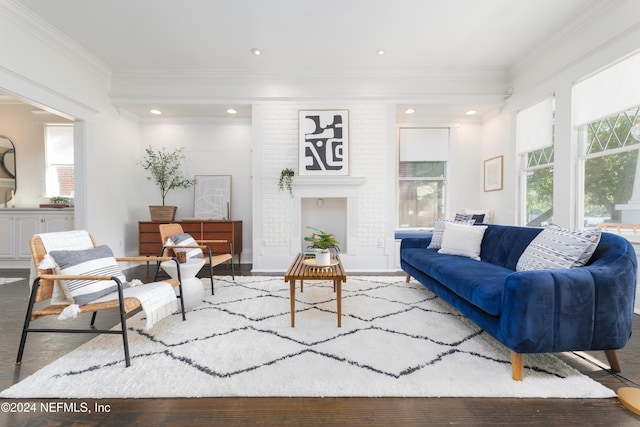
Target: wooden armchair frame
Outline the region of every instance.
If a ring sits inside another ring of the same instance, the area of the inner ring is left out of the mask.
[[[203,252],[205,262],[205,266],[208,266],[211,286],[211,292],[214,296],[213,267],[228,262],[231,264],[232,274],[233,279],[235,280],[235,273],[233,261],[233,253],[232,242],[227,240],[199,240],[194,238],[198,244],[194,246],[176,246],[166,245],[167,240],[171,236],[184,233],[181,224],[171,223],[169,224],[160,224],[159,227],[160,236],[163,246],[160,256],[164,256],[175,257],[174,249],[189,249],[200,248]],[[216,255],[213,255],[211,249],[207,244],[212,244],[210,243],[228,244],[230,252]],[[160,263],[158,262],[156,270],[156,279],[160,269]]]
[[[49,332],[58,333],[80,333],[113,334],[122,335],[126,366],[130,367],[130,359],[127,335],[126,319],[127,315],[141,308],[140,300],[133,298],[125,298],[123,294],[123,285],[118,278],[107,276],[92,276],[56,275],[52,269],[42,270],[37,268],[47,252],[39,236],[35,235],[31,239],[30,244],[32,255],[38,274],[33,282],[17,357],[16,364],[21,364],[28,333],[33,332],[45,333]],[[52,298],[55,280],[112,280],[117,283],[118,300],[86,304],[79,307],[80,313],[92,313],[89,329],[55,328],[31,328],[31,321],[47,316],[58,316],[69,305],[48,305],[38,308],[34,307],[36,303],[47,300]],[[118,309],[119,311],[121,326],[119,330],[104,330],[95,328],[95,321],[98,311]],[[150,257],[143,256],[115,258],[119,262],[147,262],[171,260],[171,257]],[[173,286],[179,288],[179,296],[183,321],[186,320],[183,300],[179,266],[178,267],[178,278],[165,280]],[[94,238],[90,235],[94,247],[97,247]],[[178,264],[177,259],[172,259]]]

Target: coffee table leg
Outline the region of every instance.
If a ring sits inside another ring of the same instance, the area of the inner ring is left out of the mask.
[[[295,327],[295,280],[290,280],[290,295],[291,315],[291,328]]]
[[[337,305],[338,327],[341,327],[341,311],[342,309],[341,298],[342,282],[341,280],[337,280],[333,282],[336,288],[337,294],[336,293]]]
[[[303,293],[304,280],[300,280],[301,286],[301,293]]]

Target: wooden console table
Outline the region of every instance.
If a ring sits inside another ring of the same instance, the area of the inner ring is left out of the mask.
[[[238,265],[240,265],[240,261],[242,249],[242,221],[209,220],[207,221],[182,221],[173,222],[181,225],[185,233],[190,234],[195,240],[227,240],[232,242],[232,254],[238,256]],[[162,250],[163,244],[160,237],[159,228],[161,222],[139,221],[138,229],[139,254],[158,256]],[[213,254],[228,253],[228,245],[212,243],[207,246],[209,246]]]

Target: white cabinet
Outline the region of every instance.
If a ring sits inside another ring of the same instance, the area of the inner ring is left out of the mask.
[[[55,209],[48,210],[40,209],[0,209],[0,260],[4,266],[11,267],[27,266],[31,258],[30,239],[34,234],[50,232],[65,231],[73,229],[74,221],[73,210],[67,209],[63,210]]]

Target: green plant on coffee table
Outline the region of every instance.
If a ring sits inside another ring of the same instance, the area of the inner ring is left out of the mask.
[[[314,232],[309,236],[304,237],[304,240],[310,243],[309,247],[313,247],[321,249],[323,253],[324,252],[328,251],[329,248],[333,248],[340,252],[338,245],[340,242],[336,239],[335,239],[334,235],[313,227],[306,227]]]

